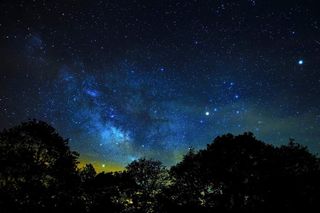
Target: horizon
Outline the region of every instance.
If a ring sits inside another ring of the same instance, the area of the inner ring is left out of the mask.
[[[112,162],[110,161],[106,162],[102,161],[97,161],[94,157],[83,154],[78,153],[79,155],[77,166],[78,169],[84,169],[88,164],[92,165],[97,173],[101,173],[105,172],[108,173],[121,172],[126,171],[126,167],[134,161],[138,161],[142,159],[146,159],[152,161],[157,161],[157,159],[149,158],[142,156],[139,158],[133,160],[126,165],[120,164],[116,162]],[[193,147],[189,147],[188,150],[183,153],[177,158],[175,162],[172,162],[172,164],[168,165],[163,164],[164,168],[169,169],[172,167],[176,166],[183,161],[184,156],[186,156],[191,149],[197,153],[200,151],[206,150],[207,146],[214,143],[217,138],[228,135],[231,135],[236,137],[242,135],[249,133],[253,134],[252,136],[257,140],[267,145],[270,145],[275,148],[279,148],[282,146],[287,146],[291,142],[298,143],[296,144],[302,145],[297,141],[293,138],[289,138],[287,143],[281,144],[274,144],[261,140],[255,136],[251,131],[247,131],[236,135],[238,134],[227,133],[219,135],[214,138],[208,143],[203,147],[196,149]],[[28,123],[29,121],[33,121],[42,122],[46,123],[47,122],[35,119],[29,119],[28,121],[24,121],[19,123],[14,126],[15,127],[20,124],[24,123]],[[55,133],[59,135],[64,139],[68,141],[68,146],[70,146],[70,139],[66,138],[62,135],[60,135],[56,128],[52,127],[55,129]],[[12,127],[8,127],[0,131],[6,130],[10,130]],[[310,153],[317,157],[318,157],[319,153]],[[308,146],[304,147],[308,150],[306,151],[311,151]],[[70,151],[76,151],[75,149]]]

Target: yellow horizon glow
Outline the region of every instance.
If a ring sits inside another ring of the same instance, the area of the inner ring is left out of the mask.
[[[92,159],[88,157],[80,157],[78,167],[81,168],[85,166],[87,164],[92,164],[95,169],[97,173],[104,172],[115,172],[124,171],[125,169],[126,168],[122,165],[118,163],[109,161],[103,161],[95,159]]]

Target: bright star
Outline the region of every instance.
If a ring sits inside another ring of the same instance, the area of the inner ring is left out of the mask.
[[[299,66],[300,65],[303,65],[304,63],[304,59],[303,61],[302,59],[298,61]]]
[[[102,164],[102,167],[105,168],[105,164]]]
[[[208,116],[210,115],[210,112],[206,111],[208,112],[205,112],[205,115]]]

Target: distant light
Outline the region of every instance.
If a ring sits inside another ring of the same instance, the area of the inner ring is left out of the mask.
[[[210,115],[210,112],[206,111],[208,112],[205,112],[205,115],[208,116]]]
[[[237,95],[233,96],[237,99],[239,98],[239,95]]]
[[[214,111],[217,112],[219,110],[216,108],[214,108]]]
[[[105,168],[105,164],[102,164],[102,167]]]
[[[303,65],[304,64],[304,60],[299,60],[298,63],[299,65]]]

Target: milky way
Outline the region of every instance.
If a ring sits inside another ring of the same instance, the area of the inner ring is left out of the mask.
[[[202,148],[218,135],[229,133],[237,134],[247,131],[253,132],[257,138],[276,145],[288,143],[290,137],[309,147],[314,152],[320,152],[320,69],[320,6],[317,0],[264,1],[260,0],[172,1],[112,1],[19,1],[5,0],[0,3],[1,12],[0,19],[0,128],[7,128],[30,118],[42,119],[54,126],[62,136],[70,139],[70,147],[80,153],[82,162],[91,162],[101,169],[121,168],[136,158],[146,157],[160,160],[166,165],[172,165],[178,162],[191,147],[198,149]]]

